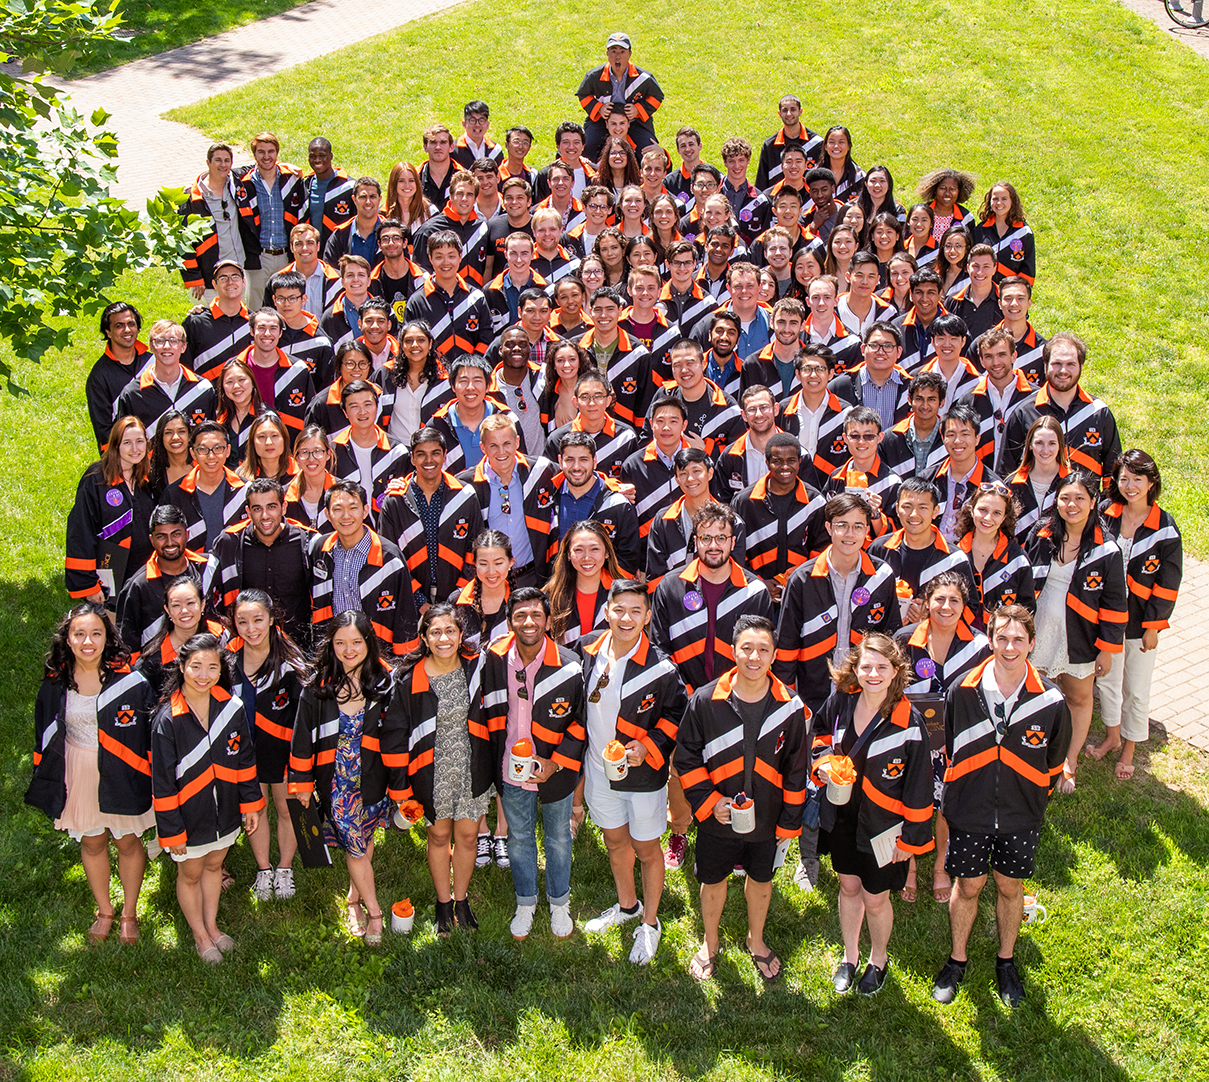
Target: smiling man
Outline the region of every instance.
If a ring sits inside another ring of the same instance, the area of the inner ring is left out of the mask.
[[[629,136],[638,152],[657,141],[653,123],[653,115],[663,102],[663,93],[653,76],[631,63],[631,40],[627,33],[615,32],[608,37],[606,44],[607,63],[586,73],[576,95],[586,115],[585,130],[585,153],[593,162],[598,158],[606,136],[606,121],[615,110],[629,119]]]
[[[311,171],[304,179],[306,187],[307,221],[318,230],[320,251],[333,232],[349,219],[353,189],[353,182],[344,170],[333,165],[333,149],[330,141],[323,137],[313,138],[308,147],[308,161]]]

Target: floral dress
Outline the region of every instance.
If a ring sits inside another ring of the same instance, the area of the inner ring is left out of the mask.
[[[335,754],[330,813],[325,825],[326,843],[337,845],[352,857],[364,857],[375,830],[389,824],[394,803],[387,796],[367,809],[362,802],[360,769],[364,714],[364,708],[351,716],[340,709],[338,743]]]

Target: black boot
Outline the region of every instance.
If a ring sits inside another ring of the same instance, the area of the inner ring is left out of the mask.
[[[478,924],[473,914],[468,898],[453,901],[454,911],[454,916],[458,928],[472,930],[477,930]]]
[[[440,937],[447,937],[453,929],[455,917],[455,903],[451,901],[436,903],[436,934]]]

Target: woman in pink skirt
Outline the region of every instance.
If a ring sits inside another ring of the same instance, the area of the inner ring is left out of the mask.
[[[86,601],[70,609],[55,632],[35,706],[34,774],[24,800],[53,818],[55,826],[80,842],[83,866],[96,903],[96,915],[87,937],[94,942],[105,941],[117,916],[110,894],[110,838],[119,851],[118,868],[123,894],[119,933],[122,944],[138,940],[137,903],[146,865],[146,851],[140,835],[154,824],[149,747],[149,715],[158,697],[145,678],[129,668],[129,657],[105,608]]]

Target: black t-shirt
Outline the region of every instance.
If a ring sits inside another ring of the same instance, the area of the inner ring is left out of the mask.
[[[920,578],[929,560],[932,551],[931,547],[920,549],[913,549],[904,543],[900,550],[902,565],[902,571],[901,578],[908,583],[911,588],[913,597],[919,596],[920,590]]]

